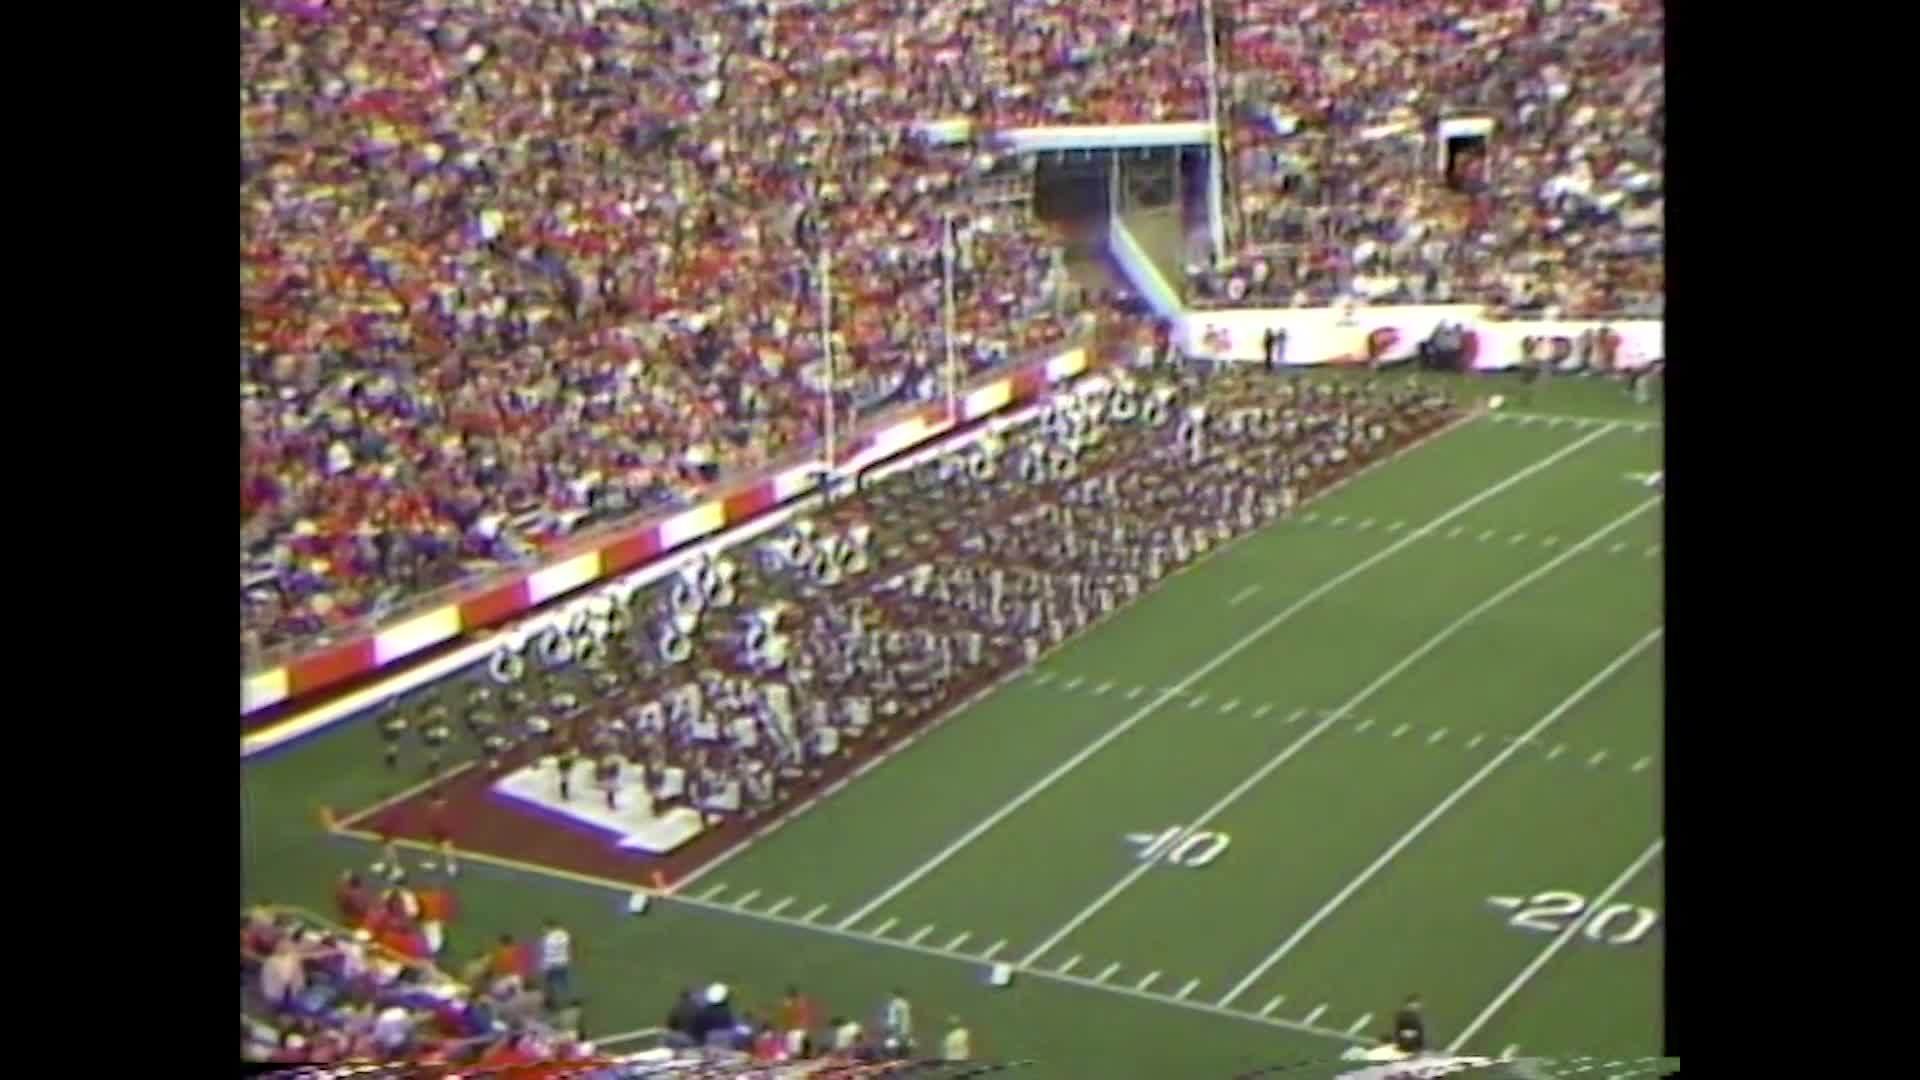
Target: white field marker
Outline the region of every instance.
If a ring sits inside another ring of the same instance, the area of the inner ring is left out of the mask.
[[[1626,549],[1627,544],[1623,542],[1613,544],[1609,549],[1609,554],[1617,555]]]
[[[1347,1030],[1348,1035],[1357,1035],[1373,1019],[1373,1015],[1370,1013],[1362,1016],[1355,1021]]]
[[[1200,984],[1200,980],[1196,978],[1184,985],[1177,993],[1176,997],[1182,1000],[1186,999]]]
[[[1399,738],[1404,736],[1407,732],[1411,730],[1411,725],[1407,723],[1403,723],[1395,728],[1391,734],[1393,738]]]
[[[1070,692],[1076,689],[1085,682],[1084,676],[1076,676],[1061,687],[1062,690]]]
[[[1403,851],[1518,751],[1517,742],[1490,759],[1388,847],[1276,947],[1217,1003],[1222,1008],[1228,1007],[1232,1001],[1292,951],[1310,933],[1333,914]],[[1538,737],[1662,637],[1664,626],[1650,631],[1542,717],[1522,736],[1527,740]],[[1550,567],[1580,551],[1586,543],[1571,548],[1546,565]]]
[[[1273,710],[1274,706],[1270,703],[1264,703],[1256,710],[1253,715],[1255,719],[1260,719],[1267,715]]]
[[[909,944],[917,945],[921,943],[935,928],[934,924],[929,924],[916,931],[908,940]]]
[[[812,922],[828,910],[829,905],[825,904],[821,904],[803,916],[803,921],[808,922]]]
[[[709,901],[714,899],[726,889],[726,885],[723,883],[716,884],[703,892],[697,899]]]
[[[1567,748],[1565,744],[1556,744],[1547,755],[1547,760],[1552,760],[1565,753]]]
[[[879,937],[884,937],[888,931],[897,924],[898,920],[897,918],[889,918],[870,932],[872,936]]]
[[[1510,1060],[1516,1056],[1520,1048],[1520,1044],[1510,1044],[1502,1050],[1500,1056],[1501,1060]]]
[[[1426,535],[1598,441],[1614,429],[1610,424],[1569,443],[1491,485],[1309,591],[1182,677],[1173,687],[1135,710],[1044,776],[1006,802],[851,913],[837,926],[846,930],[905,892],[1066,776],[1177,696],[1261,641],[1266,635],[1342,585],[1414,544]],[[1555,564],[1550,563],[1538,574],[1529,574],[1481,606],[1487,607],[1525,586]],[[1289,749],[1268,764],[1276,768],[1294,753]],[[1462,621],[1478,613],[1475,608]],[[1420,656],[1431,644],[1415,652]]]
[[[1549,547],[1557,545],[1559,541],[1559,537],[1551,535],[1543,538],[1542,544]]]
[[[1240,699],[1234,698],[1222,704],[1219,711],[1223,713],[1231,712],[1238,708],[1240,704]]]
[[[1660,545],[1656,544],[1648,548],[1645,553],[1646,557],[1651,558],[1656,557],[1660,551]]]
[[[1078,965],[1082,958],[1081,956],[1076,954],[1063,963],[1057,970],[1058,973],[1064,975],[1069,973]]]
[[[1256,584],[1247,586],[1236,593],[1228,600],[1229,606],[1237,606],[1247,600],[1259,590],[1260,586]]]
[[[1159,978],[1161,973],[1157,971],[1153,971],[1145,976],[1135,984],[1135,989],[1144,992]]]
[[[1404,525],[1403,521],[1396,520],[1388,525],[1387,531],[1392,532],[1398,532]]]
[[[1033,680],[1036,685],[1044,686],[1051,682],[1056,676],[1055,672],[1048,670],[1044,670],[1035,674]]]
[[[1096,977],[1095,981],[1104,983],[1108,979],[1123,966],[1119,962],[1114,962],[1100,972]]]
[[[967,941],[970,937],[970,932],[962,932],[944,946],[945,951],[952,952],[958,951],[961,945]]]
[[[749,904],[761,894],[761,890],[752,890],[732,902],[736,908],[743,909],[747,908]]]
[[[990,960],[1000,952],[1007,944],[1006,940],[1002,939],[995,942],[981,955],[981,960]]]
[[[1484,543],[1495,535],[1495,530],[1486,530],[1477,538],[1479,543],[1480,542]]]
[[[1261,1017],[1268,1017],[1285,1001],[1285,995],[1278,995],[1272,999],[1264,1006],[1260,1012]]]
[[[1189,710],[1198,709],[1207,699],[1207,695],[1202,694],[1192,696],[1189,702]]]
[[[1630,770],[1637,773],[1643,771],[1650,765],[1652,760],[1651,756],[1646,756],[1636,761]]]
[[[1320,1016],[1326,1012],[1328,1007],[1324,1002],[1314,1008],[1303,1020],[1304,1023],[1310,1025],[1314,1024]]]
[[[1462,526],[1454,526],[1446,535],[1446,539],[1455,539],[1459,537],[1464,530]]]
[[[1302,515],[1300,520],[1304,522],[1311,523],[1316,521],[1318,516],[1317,511],[1309,511]]]
[[[1348,520],[1347,515],[1339,515],[1333,519],[1330,523],[1333,527],[1339,527]]]
[[[1355,729],[1356,734],[1364,732],[1370,728],[1374,722],[1373,718],[1368,717],[1361,720]]]
[[[1102,683],[1092,691],[1096,695],[1103,695],[1107,693],[1114,687],[1115,683],[1111,681],[1107,681]]]
[[[1471,738],[1467,744],[1467,749],[1472,749],[1478,746],[1485,738],[1485,733],[1477,733]]]
[[[1370,530],[1376,520],[1372,518],[1367,518],[1359,523],[1356,528],[1360,530]]]
[[[1126,695],[1127,700],[1132,700],[1136,699],[1144,693],[1146,688],[1142,686],[1134,686]]]
[[[794,902],[794,898],[790,896],[779,901],[767,910],[766,914],[773,916],[777,916],[784,910]]]
[[[1437,730],[1427,738],[1428,745],[1436,744],[1444,739],[1448,731],[1445,727]]]
[[[1587,762],[1588,767],[1596,767],[1602,763],[1607,756],[1607,751],[1601,750],[1592,755]]]
[[[1307,710],[1303,707],[1294,709],[1287,717],[1284,722],[1291,724],[1296,722],[1306,715]]]
[[[1508,542],[1512,545],[1517,545],[1524,542],[1528,534],[1524,532],[1520,532],[1513,535]]]

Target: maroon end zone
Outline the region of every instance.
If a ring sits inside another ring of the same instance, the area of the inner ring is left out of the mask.
[[[957,677],[937,707],[915,717],[877,718],[867,735],[822,766],[817,780],[782,780],[776,801],[752,816],[728,815],[671,853],[660,856],[618,846],[623,835],[554,814],[492,790],[496,776],[474,761],[461,773],[373,812],[363,809],[345,817],[345,830],[385,834],[427,845],[433,844],[429,806],[436,795],[444,797],[455,850],[644,887],[672,889],[698,870],[776,828],[823,797],[830,797],[852,774],[875,763],[1027,669],[1019,667],[1005,673],[979,672],[971,678]],[[1305,494],[1309,500],[1343,484],[1361,470],[1382,463],[1471,418],[1471,413],[1450,415],[1337,476],[1329,474]],[[524,766],[534,751],[522,748],[503,761],[504,772]],[[1187,566],[1142,589],[1149,594]],[[1209,556],[1256,532],[1258,528],[1210,551]],[[585,788],[579,798],[598,798],[598,789]],[[1105,621],[1097,618],[1082,634]]]

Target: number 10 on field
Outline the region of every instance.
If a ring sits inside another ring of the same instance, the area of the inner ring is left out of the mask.
[[[1489,897],[1487,902],[1494,907],[1515,912],[1508,921],[1509,926],[1527,931],[1558,934],[1585,916],[1581,932],[1586,939],[1603,945],[1622,946],[1635,944],[1644,939],[1658,921],[1658,914],[1650,908],[1626,903],[1613,903],[1588,913],[1588,900],[1580,894],[1562,890],[1547,890],[1528,897],[1500,896]]]
[[[1126,838],[1130,844],[1140,848],[1138,856],[1141,862],[1163,861],[1168,864],[1185,868],[1200,868],[1217,859],[1231,843],[1229,834],[1210,831],[1194,831],[1190,833],[1183,826],[1174,826],[1157,833],[1129,833]]]

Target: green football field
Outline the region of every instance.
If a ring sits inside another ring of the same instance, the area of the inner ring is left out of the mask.
[[[834,1012],[870,1017],[893,986],[908,992],[925,1035],[961,1015],[986,1057],[1037,1060],[1028,1076],[1225,1077],[1259,1067],[1318,1060],[1292,1076],[1329,1076],[1341,1050],[1373,1041],[1406,994],[1423,996],[1433,1044],[1475,1054],[1636,1061],[1662,1052],[1661,500],[1642,478],[1662,466],[1660,414],[1600,380],[1563,379],[1383,466],[1198,564],[783,827],[699,872],[641,916],[628,915],[626,890],[528,866],[467,862],[448,967],[477,953],[500,931],[530,935],[549,914],[572,928],[592,1035],[657,1025],[680,987],[722,979],[750,1009],[796,983]],[[392,793],[370,725],[358,719],[242,768],[243,900],[328,908],[334,875],[373,857],[364,843],[323,833],[316,807],[358,808]],[[985,984],[993,961],[1017,967],[1011,988]],[[1514,392],[1513,383],[1481,379],[1462,393]]]

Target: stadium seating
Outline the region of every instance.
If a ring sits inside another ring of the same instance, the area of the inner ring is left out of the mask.
[[[913,121],[964,115],[980,129],[1205,118],[1205,47],[1199,5],[1181,0],[1067,0],[649,4],[642,1],[277,0],[241,8],[241,619],[244,662],[381,621],[434,590],[535,561],[556,539],[603,521],[686,503],[720,477],[764,465],[818,437],[824,422],[819,250],[830,247],[840,417],[937,395],[943,362],[942,218],[958,214],[957,332],[969,371],[1032,354],[1082,331],[1087,299],[1066,283],[1057,239],[1017,207],[976,205],[966,191],[1004,166],[983,144],[935,147],[909,134]],[[1238,254],[1225,266],[1191,268],[1191,304],[1472,301],[1551,316],[1660,312],[1661,16],[1646,0],[1505,0],[1410,6],[1367,0],[1216,0]],[[1493,117],[1500,133],[1491,164],[1464,165],[1450,184],[1434,174],[1433,147],[1395,135],[1456,112]]]
[[[1412,5],[1344,0],[1241,0],[1226,51],[1232,116],[1227,130],[1244,247],[1226,267],[1190,267],[1192,302],[1210,306],[1468,302],[1535,317],[1659,317],[1662,299],[1663,72],[1661,8],[1644,0],[1520,0]],[[1492,151],[1441,173],[1436,124],[1453,116],[1492,120]]]

